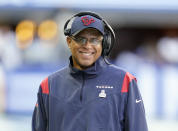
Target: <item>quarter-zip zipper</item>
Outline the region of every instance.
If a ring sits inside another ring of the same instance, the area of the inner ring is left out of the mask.
[[[83,98],[83,90],[85,83],[84,71],[83,73],[82,71],[82,85],[80,95],[80,100],[82,104]]]

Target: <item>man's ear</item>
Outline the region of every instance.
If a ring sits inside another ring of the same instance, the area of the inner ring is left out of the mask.
[[[72,39],[68,36],[67,35],[66,40],[69,48],[70,48],[72,43]]]

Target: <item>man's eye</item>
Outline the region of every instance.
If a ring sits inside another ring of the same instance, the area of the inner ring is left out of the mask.
[[[98,42],[98,39],[94,38],[89,41],[93,42]]]
[[[101,41],[96,38],[94,38],[90,40],[91,43],[96,44],[100,43]]]
[[[86,39],[84,38],[77,38],[77,41],[81,43],[86,43]]]

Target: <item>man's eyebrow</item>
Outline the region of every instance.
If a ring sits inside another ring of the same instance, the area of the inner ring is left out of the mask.
[[[99,35],[98,35],[89,36],[92,38],[97,38],[104,37]],[[81,35],[75,37],[79,37],[86,38],[85,36],[79,36]]]
[[[76,37],[83,38],[87,38],[83,36],[78,36]]]

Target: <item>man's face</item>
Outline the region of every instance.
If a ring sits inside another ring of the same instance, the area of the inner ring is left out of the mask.
[[[102,50],[102,41],[103,37],[100,32],[95,29],[89,28],[87,28],[82,31],[74,37],[67,37],[67,42],[69,47],[71,51],[73,63],[73,66],[78,69],[83,70],[93,65],[97,59],[101,56]]]

